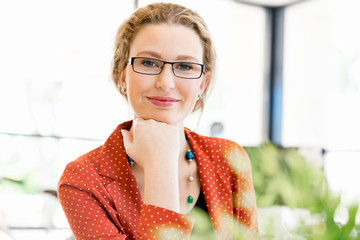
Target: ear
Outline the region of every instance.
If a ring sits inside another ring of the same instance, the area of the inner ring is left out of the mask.
[[[120,72],[118,80],[119,82],[119,84],[122,89],[126,88],[126,73],[125,68],[124,70]]]
[[[204,74],[200,87],[200,94],[204,94],[203,93],[205,90],[210,81],[211,77],[212,77],[212,73],[211,72],[208,72],[204,73]]]

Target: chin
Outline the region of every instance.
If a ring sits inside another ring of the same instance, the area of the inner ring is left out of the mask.
[[[155,120],[159,122],[162,122],[172,125],[176,124],[180,121],[176,121],[170,118],[154,117],[156,118],[152,118]]]
[[[172,117],[167,115],[165,116],[153,116],[149,115],[151,116],[147,116],[141,117],[146,120],[152,119],[159,122],[163,122],[168,124],[175,125],[181,122],[183,122],[183,120],[176,119]]]

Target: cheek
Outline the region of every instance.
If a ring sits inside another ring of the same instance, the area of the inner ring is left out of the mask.
[[[146,88],[146,82],[144,81],[140,81],[143,79],[140,79],[136,74],[135,76],[133,72],[131,72],[126,76],[128,76],[126,80],[128,91],[129,97],[137,97],[137,95],[141,94]]]
[[[198,95],[200,91],[200,84],[198,83],[191,83],[193,84],[188,84],[182,88],[183,92],[188,100],[188,103],[192,105],[196,105],[195,104],[198,98]]]
[[[138,98],[141,94],[142,91],[141,86],[140,84],[139,87],[135,78],[129,74],[126,82],[127,92],[127,97],[130,104],[133,108],[137,105],[138,99]]]

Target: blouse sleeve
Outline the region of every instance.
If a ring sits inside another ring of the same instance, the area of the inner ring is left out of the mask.
[[[120,240],[127,239],[127,236],[121,233],[108,216],[107,213],[100,203],[95,197],[88,193],[68,185],[60,185],[58,189],[58,197],[72,231],[77,240],[93,239],[116,240]]]
[[[74,235],[77,240],[94,239],[113,240],[134,239],[126,235],[123,226],[114,224],[114,222],[110,217],[108,211],[114,211],[103,206],[100,201],[91,194],[76,187],[65,184],[60,184],[58,190],[58,196],[66,217]],[[145,204],[142,209],[138,226],[136,239],[189,239],[194,224],[191,218],[189,217],[163,208]]]
[[[231,169],[232,181],[233,203],[233,213],[236,220],[236,229],[235,235],[247,236],[243,239],[259,239],[260,236],[258,228],[257,213],[255,194],[252,178],[251,165],[250,160],[246,152],[242,147],[232,141],[230,144],[231,145],[230,150],[224,155]]]

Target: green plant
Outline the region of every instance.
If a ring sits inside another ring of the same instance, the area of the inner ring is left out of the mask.
[[[300,208],[307,208],[312,206],[313,202],[308,196],[310,195],[317,194],[323,189],[325,178],[322,170],[314,167],[309,164],[304,157],[299,154],[297,149],[293,148],[280,148],[269,142],[258,147],[247,147],[246,150],[251,160],[254,184],[257,202],[258,207],[266,207],[276,205],[282,205]]]
[[[282,205],[294,208],[302,208],[307,209],[314,215],[321,219],[316,223],[311,224],[305,223],[301,224],[295,231],[295,233],[308,239],[325,240],[360,240],[359,226],[357,226],[355,221],[358,208],[358,203],[348,207],[348,218],[346,224],[341,224],[335,221],[335,212],[341,203],[341,198],[337,195],[331,192],[328,186],[326,178],[321,168],[315,167],[301,155],[296,148],[280,148],[271,143],[267,143],[257,147],[249,147],[245,148],[249,155],[252,165],[253,178],[257,202],[257,207],[267,207],[275,205]]]

